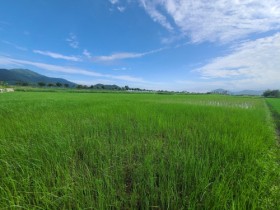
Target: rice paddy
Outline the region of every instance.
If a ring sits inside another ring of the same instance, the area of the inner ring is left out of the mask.
[[[280,188],[279,149],[276,142],[274,124],[269,110],[263,98],[204,95],[170,95],[148,94],[40,92],[14,92],[0,95],[0,209],[176,209],[277,209],[280,205]],[[275,100],[275,107],[279,106],[280,102]]]

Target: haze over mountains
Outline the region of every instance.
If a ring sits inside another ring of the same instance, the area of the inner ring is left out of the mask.
[[[215,89],[217,90],[212,90],[211,93],[221,94],[236,95],[249,95],[247,96],[251,95],[253,96],[262,95],[264,91],[262,90],[250,90],[234,91],[230,91],[223,89]]]
[[[68,84],[71,88],[71,86],[75,86],[76,84],[67,80],[60,78],[54,78],[45,76],[37,73],[28,69],[0,69],[0,81],[4,81],[6,82],[10,85],[14,85],[18,83],[22,83],[37,84],[38,82],[51,83],[56,84],[54,83]]]
[[[0,69],[0,81],[4,81],[10,85],[14,85],[20,83],[24,83],[33,84],[37,85],[39,82],[43,82],[47,84],[49,83],[53,84],[57,83],[66,84],[70,87],[74,87],[78,85],[77,84],[62,78],[54,78],[45,76],[37,73],[28,69]],[[250,90],[234,91],[230,91],[223,89],[217,89],[210,92],[212,93],[219,94],[240,95],[262,95],[263,91],[264,90]],[[114,90],[121,89],[119,86],[115,85],[110,85],[96,84],[91,86],[93,87],[91,88],[98,89],[109,89]]]

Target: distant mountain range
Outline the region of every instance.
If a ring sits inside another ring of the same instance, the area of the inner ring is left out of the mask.
[[[45,76],[37,73],[28,69],[0,69],[0,81],[3,81],[11,85],[27,83],[30,85],[35,84],[33,85],[37,85],[40,81],[46,84],[53,84],[60,83],[63,85],[67,84],[70,88],[75,86],[83,88],[83,86],[82,86],[61,78],[54,78]],[[211,93],[219,94],[238,95],[262,95],[264,91],[260,90],[261,91],[251,90],[246,90],[235,92],[230,91],[223,89],[217,89],[210,92]],[[118,90],[122,89],[122,88],[116,85],[109,85],[97,84],[89,87],[87,88],[96,89],[101,89]]]
[[[2,81],[6,82],[10,85],[14,85],[18,83],[25,83],[32,84],[36,84],[39,82],[43,82],[47,84],[50,83],[54,84],[56,83],[67,84],[71,87],[76,86],[76,84],[67,80],[60,78],[54,78],[45,76],[32,71],[28,69],[0,69],[0,81]]]
[[[235,91],[237,92],[230,91],[223,89],[217,89],[210,92],[212,93],[221,94],[236,95],[243,95],[258,96],[262,95],[264,91],[262,90],[249,90]]]

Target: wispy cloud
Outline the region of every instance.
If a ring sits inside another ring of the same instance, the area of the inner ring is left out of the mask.
[[[171,86],[171,90],[173,89],[189,91],[190,92],[208,92],[214,90],[218,88],[223,88],[229,90],[237,90],[235,89],[231,89],[233,88],[232,83],[234,82],[220,81],[203,81],[185,80],[177,80],[173,86],[172,88]]]
[[[87,85],[89,86],[95,84],[114,84],[117,82],[113,80],[99,79],[90,79],[88,80],[70,80],[73,82],[77,84]]]
[[[123,6],[118,6],[117,8],[119,12],[124,12],[126,8]]]
[[[112,61],[125,59],[138,58],[151,54],[159,52],[167,48],[161,48],[159,49],[158,49],[142,53],[136,53],[128,52],[116,53],[111,55],[105,56],[94,56],[92,59],[97,62],[110,62]]]
[[[110,0],[108,1],[112,4],[112,8],[110,8],[111,13],[112,12],[115,10],[113,8],[117,9],[119,12],[123,13],[126,9],[126,7],[121,4],[119,0]]]
[[[148,82],[141,78],[134,77],[129,75],[124,75],[116,76],[110,75],[110,78],[121,80],[126,81],[138,83],[148,83]]]
[[[279,84],[280,74],[280,68],[279,70],[280,62],[279,56],[280,54],[280,33],[277,33],[272,36],[267,37],[258,39],[254,41],[248,41],[241,44],[233,48],[232,52],[225,56],[216,58],[207,64],[195,70],[195,72],[199,73],[201,77],[205,81],[218,80],[222,80],[229,84],[233,88],[234,87],[238,89],[247,88],[259,89],[264,88],[280,88],[280,82]]]
[[[46,51],[37,50],[33,50],[34,53],[39,54],[50,57],[56,59],[61,59],[71,61],[81,61],[81,59],[79,57],[75,56],[68,56],[57,53]]]
[[[56,65],[49,64],[24,60],[10,58],[8,57],[0,56],[0,64],[3,65],[10,65],[10,66],[14,65],[19,66],[23,66],[27,65],[35,67],[49,71],[66,73],[67,74],[73,74],[89,76],[94,77],[101,77],[105,78],[114,79],[131,82],[140,83],[150,83],[139,77],[135,77],[128,75],[118,75],[104,74],[93,71],[92,71],[85,69],[72,67]]]
[[[271,31],[280,29],[280,1],[276,0],[268,0],[264,1],[254,0],[226,0],[215,0],[210,3],[203,0],[190,1],[182,0],[139,0],[143,7],[155,22],[156,21],[169,30],[173,29],[172,24],[185,36],[190,38],[194,42],[198,42],[209,41],[213,42],[217,41],[222,42],[227,42],[245,37],[251,34]]]
[[[79,43],[77,37],[74,33],[70,33],[68,38],[65,40],[68,42],[69,46],[75,49],[79,48]]]
[[[170,22],[168,21],[166,16],[161,13],[158,8],[158,6],[162,6],[162,5],[164,1],[154,0],[140,0],[140,2],[143,7],[146,11],[151,17],[154,21],[159,23],[167,29],[171,31],[174,29]]]
[[[90,53],[87,49],[84,49],[83,51],[83,55],[89,59],[92,57]]]
[[[118,0],[110,0],[108,1],[112,4],[116,4],[120,1]]]
[[[24,47],[18,45],[14,43],[4,40],[2,40],[2,43],[6,44],[15,48],[22,51],[28,51],[28,49]]]
[[[120,67],[122,68],[114,68],[113,71],[125,71],[129,69],[125,67]]]

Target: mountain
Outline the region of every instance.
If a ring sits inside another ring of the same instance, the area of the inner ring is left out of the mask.
[[[11,85],[13,85],[17,83],[22,83],[37,84],[38,82],[51,83],[55,84],[56,83],[68,84],[71,88],[71,86],[75,86],[76,84],[67,80],[60,78],[54,78],[45,76],[32,71],[27,69],[9,69],[11,70],[5,69],[0,69],[0,81],[2,81],[6,82]]]
[[[254,96],[258,96],[262,95],[264,91],[260,90],[242,90],[244,91],[234,92],[233,95],[247,95],[250,96],[248,95]]]
[[[231,92],[227,90],[223,89],[215,89],[217,90],[213,90],[209,93],[216,94],[222,94],[226,95],[231,94]]]
[[[95,89],[99,89],[114,90],[121,90],[121,87],[120,87],[116,85],[107,85],[101,84],[98,84],[90,86],[90,88]]]
[[[211,91],[211,93],[218,94],[234,95],[247,96],[245,95],[250,96],[258,96],[262,95],[264,91],[260,90],[250,90],[234,91],[234,92],[222,89],[218,89]]]

